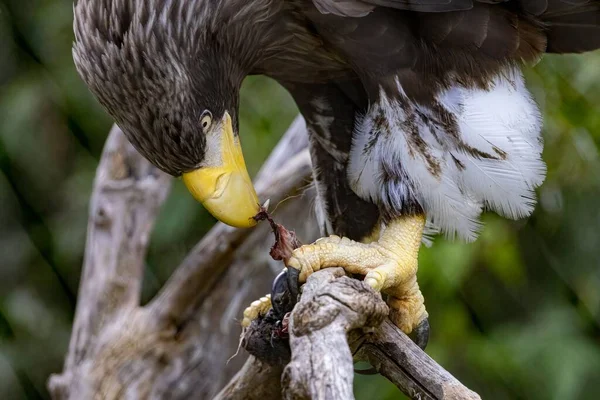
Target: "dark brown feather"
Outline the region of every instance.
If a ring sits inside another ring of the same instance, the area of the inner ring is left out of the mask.
[[[420,0],[314,0],[319,10],[339,16],[364,16],[368,7],[377,7],[434,14],[438,17],[428,18],[417,17],[425,20],[423,30],[429,30],[429,36],[436,34],[444,37],[450,32],[443,32],[451,28],[460,34],[453,35],[457,39],[453,44],[460,45],[466,41],[475,42],[477,38],[481,38],[480,29],[487,16],[499,15],[503,10],[505,19],[528,20],[530,25],[544,26],[543,32],[546,38],[536,38],[529,26],[523,29],[524,36],[516,38],[517,42],[526,41],[516,47],[527,53],[536,52],[542,43],[547,45],[544,50],[554,53],[583,52],[600,48],[600,0]],[[502,42],[510,24],[502,24],[496,19],[490,19],[491,26],[486,33],[495,37],[495,42],[500,44],[500,47],[488,46],[488,51],[501,51],[509,42]],[[478,4],[494,5],[492,14],[484,14]],[[470,24],[465,26],[467,30],[460,33],[461,25],[451,26],[460,19]],[[528,60],[537,58],[518,54],[517,58]],[[451,11],[464,11],[460,16],[452,15]],[[516,39],[509,32],[509,38]],[[431,26],[426,22],[431,20]],[[473,35],[470,39],[468,33]]]
[[[569,53],[573,52],[577,53],[594,50],[600,48],[600,1],[596,0],[586,1],[569,0],[569,4],[564,0],[549,0],[548,8],[545,13],[540,16],[543,21],[548,27],[548,46],[547,51],[553,53]]]

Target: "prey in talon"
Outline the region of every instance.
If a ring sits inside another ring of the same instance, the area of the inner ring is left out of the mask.
[[[272,325],[271,339],[287,339],[287,316],[292,310],[297,301],[299,293],[299,271],[285,268],[274,280],[272,286],[271,293],[252,303],[244,312],[242,325],[245,329],[256,319],[261,319]],[[268,201],[253,218],[258,222],[268,220],[275,238],[275,242],[270,250],[271,257],[275,260],[287,262],[294,249],[298,248],[301,244],[294,232],[287,229],[274,221],[267,211]]]
[[[242,324],[245,333],[250,329],[252,334],[243,334],[242,345],[249,353],[272,365],[284,365],[288,363],[291,355],[289,345],[288,327],[289,315],[297,302],[300,290],[299,277],[299,270],[284,268],[281,273],[277,275],[272,284],[271,293],[254,302],[244,310]],[[257,222],[265,220],[269,222],[275,238],[275,242],[271,248],[270,254],[273,259],[287,262],[293,251],[301,245],[294,232],[287,229],[274,221],[267,211],[268,205],[264,205],[254,218]]]
[[[425,216],[421,213],[413,213],[382,224],[370,237],[361,242],[334,235],[319,239],[315,243],[296,248],[287,262],[288,271],[295,270],[299,275],[300,283],[304,283],[309,275],[323,268],[334,267],[343,267],[347,273],[364,276],[364,282],[375,290],[383,293],[390,308],[390,318],[394,324],[411,337],[420,347],[425,348],[429,337],[429,327],[428,316],[424,303],[424,299],[417,282],[418,253],[420,249],[425,222]]]
[[[244,312],[243,326],[248,327],[254,319],[261,318],[275,324],[272,335],[278,338],[284,337],[287,333],[286,317],[292,310],[298,299],[300,284],[304,283],[309,275],[323,268],[332,267],[342,267],[349,273],[363,277],[365,282],[375,290],[384,294],[390,307],[390,319],[424,349],[427,344],[429,335],[429,325],[423,299],[416,278],[418,251],[420,247],[426,219],[421,215],[408,216],[383,226],[374,233],[370,242],[359,242],[333,235],[329,237],[319,239],[313,244],[302,246],[295,233],[276,223],[263,206],[260,211],[254,218],[258,221],[268,220],[275,237],[275,243],[271,249],[270,254],[273,259],[284,261],[286,267],[274,280],[270,294],[251,304]]]

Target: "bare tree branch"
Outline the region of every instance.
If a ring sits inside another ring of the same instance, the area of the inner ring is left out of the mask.
[[[94,192],[91,200],[88,227],[85,258],[71,343],[66,362],[66,369],[71,369],[85,358],[103,323],[113,319],[126,310],[130,310],[138,306],[146,251],[150,234],[159,208],[169,192],[171,178],[149,164],[129,143],[118,127],[114,126],[106,142],[94,185]]]
[[[355,329],[369,329],[380,325],[387,316],[389,309],[378,295],[357,280],[346,277],[343,268],[327,270],[325,274],[312,275],[304,286],[301,300],[292,312],[289,323],[292,359],[285,369],[283,377],[284,399],[320,399],[345,400],[353,398],[353,359],[347,339],[347,333]]]
[[[316,272],[307,279],[301,299],[292,312],[289,323],[290,342],[292,357],[291,361],[285,368],[282,378],[283,398],[288,399],[311,399],[344,400],[353,399],[353,361],[367,361],[412,399],[479,399],[478,395],[467,388],[432,359],[387,319],[388,308],[380,295],[360,281],[346,277],[342,269],[331,268]],[[256,373],[248,367],[244,371],[251,376]],[[236,376],[237,380],[245,381],[249,379]],[[248,334],[255,334],[261,330],[254,330]]]
[[[129,144],[117,127],[109,135],[97,174],[90,209],[86,254],[73,333],[63,373],[50,378],[49,388],[54,399],[210,399],[222,388],[216,399],[249,399],[266,400],[282,398],[352,399],[353,358],[367,360],[411,397],[443,399],[478,398],[423,352],[386,320],[387,308],[380,296],[357,280],[345,277],[342,269],[323,270],[312,275],[304,287],[302,298],[291,314],[289,330],[292,359],[287,367],[270,366],[251,356],[243,366],[244,356],[239,356],[227,363],[237,344],[241,311],[248,303],[267,292],[274,273],[283,266],[269,259],[267,250],[272,242],[269,227],[265,224],[251,230],[238,230],[219,224],[191,251],[162,290],[148,306],[140,307],[139,301],[144,259],[149,236],[160,205],[168,193],[170,179],[149,164]],[[311,172],[307,150],[306,127],[298,118],[265,164],[255,183],[262,199],[271,198],[273,206],[293,194],[304,193],[283,203],[276,214],[279,223],[293,225],[300,239],[311,241],[317,237],[317,228],[309,206],[315,195],[313,188],[303,189]]]
[[[419,348],[416,344],[389,321],[386,321],[380,328],[376,330],[360,345],[355,355],[358,359],[368,361],[380,373],[392,382],[411,398],[426,399],[462,399],[469,400],[481,399],[478,395],[466,387]]]
[[[271,366],[266,364],[252,356],[250,356],[240,371],[234,376],[230,382],[213,400],[274,400],[281,399],[281,375],[284,367],[276,366]]]
[[[211,398],[239,368],[245,358],[243,354],[226,365],[228,359],[235,351],[240,330],[239,320],[242,311],[251,301],[267,292],[274,273],[282,267],[268,258],[271,233],[266,225],[245,231],[228,250],[218,246],[208,246],[206,237],[187,258],[183,265],[204,291],[194,307],[189,307],[187,316],[179,315],[174,319],[182,324],[165,323],[164,314],[157,314],[153,308],[161,305],[158,298],[149,306],[139,308],[139,291],[142,280],[142,269],[148,237],[160,204],[168,192],[170,179],[154,168],[131,147],[119,129],[114,127],[109,137],[97,173],[91,207],[86,256],[72,338],[63,374],[50,377],[49,388],[54,399],[121,398],[127,395],[136,398]],[[274,151],[269,163],[286,174],[261,173],[256,184],[263,195],[279,201],[307,183],[306,178],[311,172],[308,156],[304,150],[307,144],[304,122],[299,118]],[[299,217],[306,222],[296,226],[300,234],[309,239],[316,239],[316,226],[311,220],[309,205],[315,193],[308,189],[304,195],[291,199],[278,209],[277,216],[289,224]],[[235,231],[218,224],[212,231],[235,237]],[[215,271],[210,265],[218,266],[216,277],[209,275]],[[211,284],[202,287],[203,279]]]

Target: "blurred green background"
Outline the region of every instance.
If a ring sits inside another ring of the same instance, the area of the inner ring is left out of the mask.
[[[489,214],[481,239],[471,246],[437,239],[433,247],[422,251],[419,275],[433,330],[428,353],[485,399],[597,399],[600,395],[600,123],[600,53],[576,57],[549,57],[527,72],[529,84],[545,115],[545,159],[548,164],[548,179],[539,191],[540,201],[534,216],[527,221],[511,222]],[[72,0],[0,0],[0,399],[48,399],[45,387],[49,374],[60,371],[68,343],[75,305],[85,238],[88,202],[95,170],[111,121],[81,83],[71,62]],[[177,262],[213,224],[213,219],[196,204],[178,180],[161,216],[152,239],[143,297],[147,300],[168,277]],[[297,112],[289,95],[269,79],[250,78],[243,84],[241,122],[245,153],[252,173],[258,168]],[[358,377],[355,384],[358,399],[397,399],[403,396],[381,377]]]

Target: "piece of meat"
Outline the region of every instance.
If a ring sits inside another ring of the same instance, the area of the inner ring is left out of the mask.
[[[253,218],[257,221],[262,221],[267,220],[270,224],[272,230],[275,237],[275,242],[271,248],[270,253],[271,257],[275,260],[280,260],[287,264],[287,261],[291,256],[293,250],[301,246],[302,244],[297,237],[294,231],[288,230],[282,225],[275,222],[265,207],[261,207],[260,211]]]

